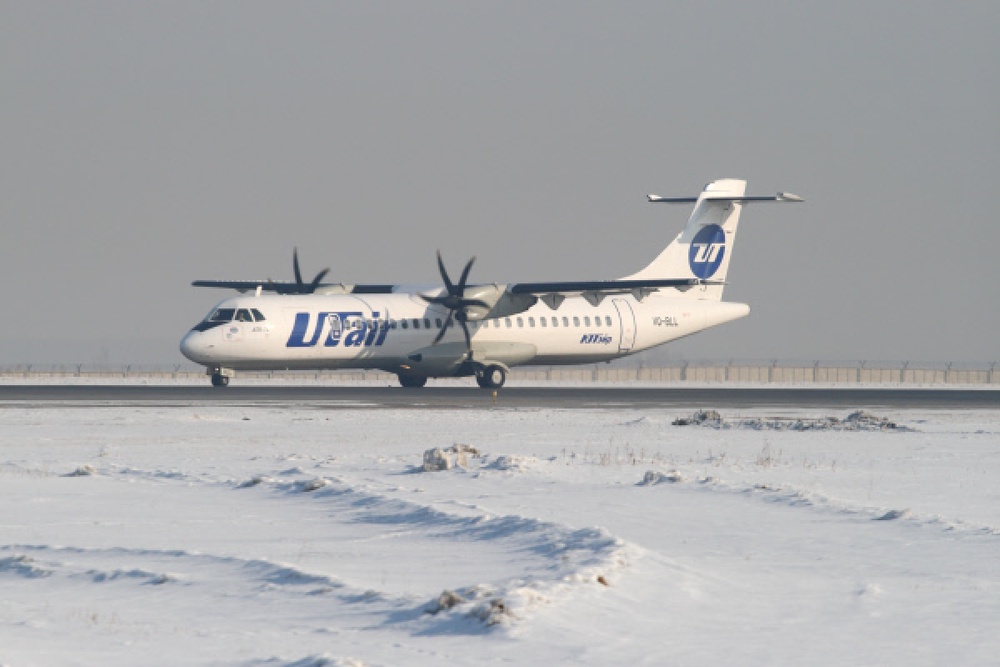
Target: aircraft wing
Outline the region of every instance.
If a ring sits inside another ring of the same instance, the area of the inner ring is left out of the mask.
[[[363,284],[321,283],[316,285],[285,281],[261,280],[257,281],[239,280],[232,281],[220,280],[197,280],[192,282],[192,286],[233,289],[242,292],[253,291],[259,288],[263,291],[281,294],[388,294],[394,291],[395,285],[387,284]]]
[[[706,284],[719,284],[718,282],[691,278],[689,279],[663,279],[629,280],[585,281],[522,283],[509,285],[508,290],[513,294],[581,293],[587,292],[604,293],[624,293],[636,290],[655,290],[666,287],[688,287]]]
[[[555,309],[569,296],[578,294],[596,307],[607,296],[618,294],[632,294],[638,301],[662,288],[672,287],[683,289],[703,285],[715,285],[724,283],[696,278],[683,279],[653,279],[553,282],[520,283],[509,285],[506,290],[517,300],[518,296],[533,300],[540,299]]]

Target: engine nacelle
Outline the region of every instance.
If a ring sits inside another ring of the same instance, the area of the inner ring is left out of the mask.
[[[537,303],[538,297],[528,294],[512,294],[508,292],[506,285],[489,284],[487,285],[476,285],[467,287],[463,293],[464,298],[478,300],[490,305],[489,309],[478,306],[468,306],[465,310],[468,321],[478,321],[486,319],[511,316],[526,311]]]

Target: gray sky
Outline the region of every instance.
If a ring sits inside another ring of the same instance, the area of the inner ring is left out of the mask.
[[[188,287],[193,278],[291,278],[291,248],[298,246],[306,274],[331,266],[331,278],[352,282],[437,282],[436,248],[456,273],[468,256],[477,255],[473,281],[579,280],[620,277],[642,267],[680,230],[690,210],[645,203],[645,193],[690,196],[716,177],[746,178],[752,195],[786,190],[806,197],[807,204],[752,206],[744,212],[725,299],[750,303],[751,317],[666,347],[668,358],[974,361],[1000,360],[997,184],[1000,179],[1000,2],[505,2],[340,3],[2,2],[0,6],[0,218],[4,316],[0,363],[182,363],[176,342],[227,292]]]

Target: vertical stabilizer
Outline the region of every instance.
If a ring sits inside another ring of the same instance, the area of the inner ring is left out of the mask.
[[[685,228],[664,251],[646,267],[637,273],[622,279],[627,280],[641,280],[695,278],[714,283],[723,283],[727,275],[743,204],[749,199],[745,197],[746,181],[735,179],[723,179],[709,183],[697,198],[666,198],[649,195],[650,202],[677,203],[695,202],[695,206]],[[721,300],[723,284],[707,284],[687,289],[683,294],[692,298]]]
[[[691,298],[721,300],[722,292],[731,259],[741,212],[744,205],[756,202],[803,202],[802,198],[790,193],[779,193],[773,196],[745,196],[746,181],[735,179],[721,179],[708,184],[697,198],[668,198],[649,195],[650,203],[695,203],[694,209],[684,230],[655,260],[642,270],[621,280],[646,280],[697,279],[706,283],[692,287],[674,288],[678,294]]]

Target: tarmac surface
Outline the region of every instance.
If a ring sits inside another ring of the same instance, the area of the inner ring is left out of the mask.
[[[657,407],[694,409],[703,408],[743,409],[748,408],[928,409],[1000,409],[1000,389],[796,388],[674,387],[584,386],[508,387],[494,392],[473,387],[426,387],[418,389],[363,386],[231,386],[227,388],[114,384],[109,385],[0,385],[0,408],[12,407],[65,405],[69,407],[215,404],[220,405],[308,405],[330,409],[342,408],[397,409],[487,409],[491,408],[624,409]]]

